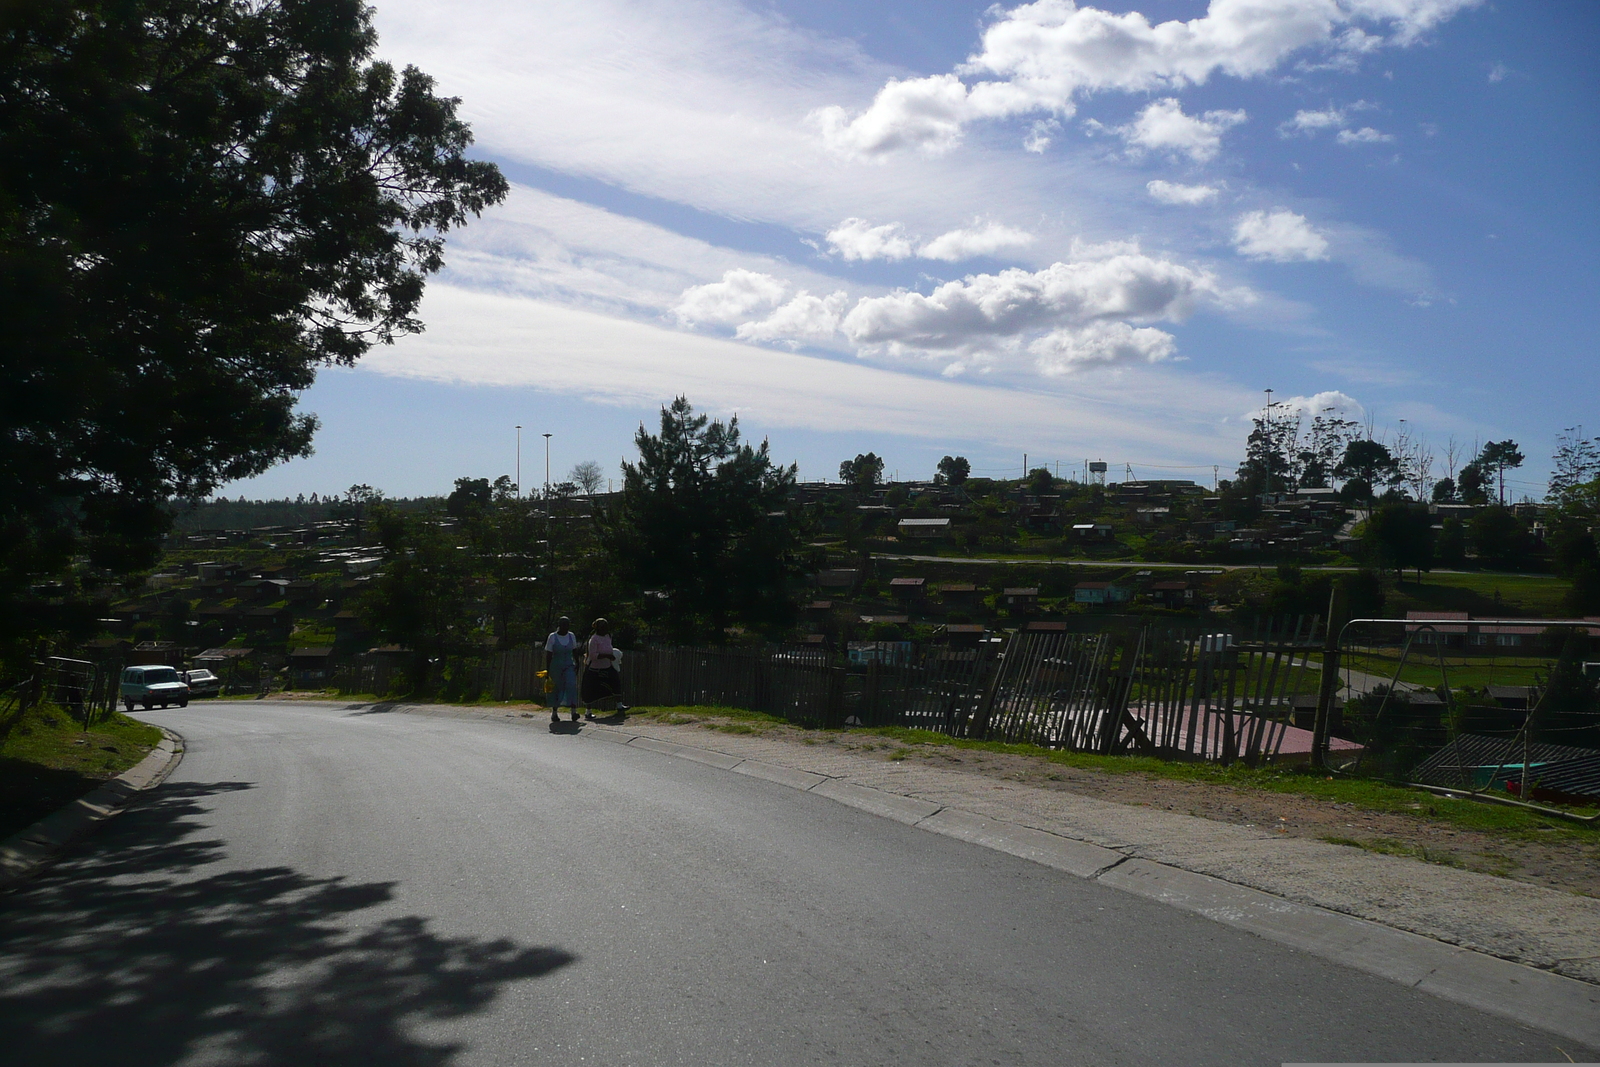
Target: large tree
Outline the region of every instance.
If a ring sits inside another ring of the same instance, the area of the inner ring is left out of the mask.
[[[1400,502],[1384,503],[1376,508],[1365,524],[1363,541],[1370,560],[1376,566],[1395,570],[1397,582],[1406,568],[1417,570],[1419,582],[1421,572],[1432,569],[1435,556],[1435,540],[1431,516],[1426,505]]]
[[[766,440],[758,448],[742,442],[736,417],[723,424],[696,412],[683,396],[661,410],[659,435],[640,427],[635,439],[639,454],[637,463],[624,463],[621,499],[603,519],[603,539],[619,575],[639,589],[660,593],[661,624],[676,639],[723,641],[731,625],[776,635],[793,622],[796,608],[788,586],[797,568],[795,529],[785,512],[797,471],[772,464]]]
[[[352,363],[371,346],[423,328],[416,317],[426,275],[442,267],[442,234],[505,196],[508,185],[493,165],[465,158],[471,132],[425,74],[368,60],[376,43],[369,10],[358,0],[60,0],[0,5],[0,296],[7,336],[0,362],[0,601],[15,624],[18,600],[37,576],[59,573],[76,553],[111,571],[148,565],[169,522],[167,503],[308,453],[316,419],[293,409],[320,366]]]

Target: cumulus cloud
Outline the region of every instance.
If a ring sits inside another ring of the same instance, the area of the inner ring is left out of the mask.
[[[731,324],[737,340],[797,347],[808,345],[856,350],[857,355],[941,359],[951,375],[975,365],[994,370],[1001,360],[1031,357],[1035,370],[1050,377],[1093,367],[1157,363],[1175,357],[1176,338],[1152,323],[1184,321],[1201,303],[1237,308],[1258,299],[1248,289],[1225,289],[1212,272],[1144,253],[1134,241],[1116,241],[1097,245],[1074,241],[1070,258],[1038,271],[1015,268],[940,284],[928,293],[904,290],[854,301],[843,289],[819,296],[803,289],[784,300],[790,286],[770,275],[741,270],[727,271],[722,281],[686,289],[675,310],[681,324]],[[1032,238],[1021,231],[992,224],[942,235],[951,256],[980,254],[983,249]]]
[[[1218,196],[1218,188],[1207,185],[1187,185],[1158,179],[1148,182],[1146,188],[1153,199],[1166,204],[1191,206],[1209,202]]]
[[[1396,138],[1390,134],[1383,133],[1371,127],[1363,127],[1356,130],[1345,129],[1339,131],[1336,139],[1339,144],[1348,145],[1393,142]]]
[[[1237,219],[1234,234],[1234,245],[1237,251],[1248,258],[1284,262],[1328,260],[1329,241],[1311,226],[1306,217],[1280,207],[1271,211],[1259,210],[1248,213]]]
[[[868,221],[858,218],[848,218],[826,234],[825,239],[832,250],[847,261],[861,261],[879,259],[895,261],[907,258],[913,254],[913,246],[897,222],[873,227]]]
[[[1355,399],[1342,391],[1331,390],[1319,392],[1311,396],[1295,396],[1274,402],[1275,414],[1289,414],[1310,417],[1326,414],[1336,414],[1348,418],[1359,418],[1365,413],[1362,405]],[[1263,417],[1267,413],[1264,407],[1247,413],[1246,417],[1252,419]]]
[[[787,284],[771,275],[738,268],[726,271],[721,281],[692,287],[685,289],[672,311],[682,325],[706,323],[730,324],[749,318],[754,311],[778,305],[787,291]]]
[[[1027,349],[1037,357],[1036,364],[1041,373],[1051,377],[1068,374],[1088,367],[1135,363],[1154,363],[1169,359],[1176,351],[1175,339],[1165,331],[1152,327],[1134,327],[1122,322],[1097,322],[1078,328],[1063,328],[1054,330],[1030,344]]]
[[[1280,0],[1252,3],[1236,0],[1212,0],[1204,17],[1153,24],[1140,12],[1118,14],[1064,0],[1037,0],[1001,12],[983,33],[981,50],[953,73],[888,82],[866,109],[853,115],[838,105],[811,113],[830,146],[847,155],[870,158],[910,147],[941,153],[959,143],[965,123],[1046,111],[1061,119],[1075,114],[1077,96],[1096,91],[1148,92],[1201,84],[1217,73],[1243,78],[1267,74],[1297,52],[1316,48],[1326,55],[1353,57],[1389,44],[1404,46],[1478,0]],[[970,88],[960,76],[975,78]]]
[[[918,148],[933,154],[947,151],[960,141],[963,125],[974,115],[967,88],[953,73],[929,77],[903,80],[892,79],[879,91],[868,110],[852,118],[843,107],[832,106],[814,110],[809,117],[817,124],[829,146],[847,156],[872,157],[907,148]]]
[[[1015,269],[973,276],[940,285],[927,295],[909,290],[860,300],[840,323],[846,337],[860,346],[879,347],[891,354],[970,354],[998,350],[1013,350],[1035,340],[1045,347],[1035,355],[1066,364],[1123,359],[1136,352],[1166,358],[1174,350],[1152,335],[1113,329],[1115,322],[1181,321],[1204,299],[1226,303],[1242,295],[1224,293],[1211,273],[1146,255],[1129,243],[1099,247],[1077,246],[1073,261],[1056,263],[1038,272]]]
[[[1222,132],[1248,120],[1244,110],[1227,111],[1211,110],[1200,116],[1191,116],[1184,113],[1178,100],[1170,97],[1153,102],[1143,109],[1131,124],[1115,129],[1131,148],[1187,155],[1196,162],[1206,162],[1215,157],[1220,150]]]
[[[976,224],[971,228],[953,230],[924,243],[917,251],[918,256],[925,259],[953,262],[977,256],[992,255],[1004,249],[1025,246],[1035,241],[1034,235],[1023,230],[994,223],[987,223],[980,226]]]
[[[735,330],[738,338],[751,341],[826,344],[835,339],[848,301],[848,293],[837,291],[824,297],[817,297],[802,289],[792,300],[778,308],[764,320],[743,323]]]

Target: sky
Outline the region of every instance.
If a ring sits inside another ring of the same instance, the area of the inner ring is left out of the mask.
[[[421,312],[427,330],[321,376],[300,403],[322,420],[315,453],[219,491],[254,498],[339,491],[361,482],[398,497],[446,492],[456,477],[519,476],[524,487],[562,477],[578,462],[596,459],[614,479],[638,429],[679,393],[710,415],[729,417],[807,480],[835,477],[840,460],[873,450],[891,477],[930,478],[941,455],[967,455],[976,474],[1017,477],[1025,462],[1069,474],[1102,459],[1118,477],[1226,478],[1265,399],[1367,422],[1381,439],[1426,438],[1443,474],[1449,447],[1514,437],[1529,459],[1507,489],[1539,497],[1557,432],[1581,424],[1600,434],[1600,63],[1600,6],[1589,0],[1257,0],[989,3],[811,0],[534,3],[518,0],[377,0],[381,57],[429,72],[475,130],[474,156],[497,163],[513,186],[507,201],[448,236],[446,269],[431,279]]]

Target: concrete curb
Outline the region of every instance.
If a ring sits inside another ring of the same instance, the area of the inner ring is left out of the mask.
[[[101,822],[121,812],[138,793],[161,783],[183,759],[184,743],[180,736],[163,728],[163,739],[141,762],[87,794],[0,843],[0,893],[11,890],[50,864],[73,841]]]
[[[582,734],[768,780],[918,828],[989,848],[1174,907],[1340,964],[1600,1049],[1600,986],[1452,945],[1363,919],[1292,901],[1220,879],[1149,860],[1132,858],[1125,852],[811,772],[761,762],[608,728]]]

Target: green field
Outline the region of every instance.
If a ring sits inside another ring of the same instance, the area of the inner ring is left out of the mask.
[[[1475,573],[1425,574],[1420,584],[1408,580],[1389,590],[1384,612],[1387,617],[1401,617],[1411,610],[1465,611],[1476,617],[1562,618],[1566,616],[1562,606],[1571,584],[1553,576],[1484,572]]]

